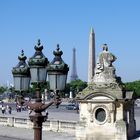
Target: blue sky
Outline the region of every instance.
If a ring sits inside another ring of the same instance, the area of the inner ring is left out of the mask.
[[[138,80],[140,79],[140,33],[140,0],[19,0],[1,0],[0,3],[0,55],[1,59],[0,66],[0,84],[5,84],[6,81],[13,82],[11,71],[13,66],[15,66],[18,62],[17,58],[23,48],[25,54],[28,58],[32,56],[34,52],[34,46],[39,38],[44,46],[43,52],[50,61],[54,58],[52,53],[56,48],[56,44],[60,43],[60,47],[63,52],[63,57],[64,61],[68,64],[71,70],[72,60],[72,50],[74,46],[76,48],[77,68],[77,72],[80,79],[87,81],[88,59],[89,36],[90,28],[93,27],[95,32],[96,38],[96,57],[102,49],[100,45],[107,43],[111,52],[118,58],[114,64],[116,71],[117,75],[122,77],[123,82]],[[71,73],[69,70],[69,77]]]

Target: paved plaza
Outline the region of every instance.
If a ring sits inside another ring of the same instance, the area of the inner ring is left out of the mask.
[[[34,133],[32,129],[27,129],[19,128],[4,126],[0,126],[0,140],[33,140]],[[75,136],[71,134],[65,133],[56,132],[48,131],[43,131],[42,138],[42,140],[48,140],[46,139],[53,140],[75,140]],[[57,112],[53,112],[49,111],[49,119],[54,119],[67,120],[78,121],[79,116],[80,115],[75,112]],[[136,108],[135,111],[136,120],[137,134],[134,140],[139,140],[140,133],[140,108]],[[13,111],[12,115],[16,117],[28,117],[28,113],[29,112],[25,111],[18,113],[15,111]]]
[[[32,129],[26,129],[20,128],[10,127],[0,126],[0,135],[4,137],[8,137],[12,138],[14,139],[13,140],[33,140],[34,133]],[[45,132],[47,131],[43,131],[42,136],[42,140],[66,140],[66,139],[69,140],[74,140],[74,135],[72,135],[65,133],[60,133],[49,131]],[[12,140],[12,139],[9,139],[7,138],[7,140]],[[4,140],[2,139],[0,139],[0,140]]]
[[[33,140],[34,134],[34,133],[33,129],[29,129],[19,128],[4,126],[0,126],[0,140]],[[54,106],[48,109],[49,114],[48,119],[53,120],[61,120],[78,121],[79,119],[79,115],[76,110],[67,110],[67,111],[63,108],[63,104],[59,109],[55,109],[57,108]],[[71,134],[65,133],[60,133],[49,131],[42,131],[42,140],[48,140],[46,139],[53,140],[66,140],[64,139],[70,140],[74,140],[75,138],[75,136]],[[0,112],[0,116],[7,116],[15,117],[29,118],[29,113],[28,111],[24,111],[18,112],[14,109],[12,112],[12,114],[9,114],[7,113],[3,115],[1,111]],[[41,113],[45,115],[45,112]]]
[[[33,140],[34,132],[32,129],[17,128],[13,127],[4,126],[0,126],[0,136],[3,136],[1,137],[0,138],[0,140]],[[53,140],[66,140],[64,139],[70,140],[74,140],[74,135],[73,135],[66,133],[62,133],[58,132],[60,133],[49,131],[42,131],[42,140],[48,140],[46,139]],[[55,112],[53,112],[49,111],[49,119],[58,120],[69,120],[74,121],[78,120],[79,115],[75,113]],[[7,114],[3,116],[10,116],[19,117],[28,118],[29,116],[28,111],[17,112],[14,110],[11,115]],[[0,115],[2,115],[1,112]]]

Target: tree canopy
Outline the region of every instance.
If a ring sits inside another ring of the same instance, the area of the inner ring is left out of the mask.
[[[130,82],[125,83],[126,89],[128,90],[132,90],[136,92],[137,96],[139,96],[140,98],[140,80],[136,81]]]
[[[71,90],[75,95],[75,97],[77,93],[81,91],[87,87],[87,82],[83,81],[79,79],[77,80],[75,80],[70,82],[66,84],[66,88],[63,94],[67,93],[68,95]],[[139,96],[140,98],[140,80],[136,80],[138,81],[128,82],[124,83],[127,90],[131,90],[136,92],[137,96]],[[35,96],[35,90],[37,86],[36,84],[32,85],[32,87],[30,87],[29,92],[28,94],[27,92],[27,96]],[[46,82],[40,85],[41,89],[41,92],[44,92],[44,89],[48,89],[49,91],[49,84],[50,83]],[[0,94],[3,94],[7,89],[7,87],[5,87],[1,86],[0,89]],[[10,88],[10,91],[13,92],[14,92],[14,88]]]
[[[0,94],[4,93],[7,89],[7,87],[5,87],[1,86],[0,89]]]
[[[71,81],[71,82],[66,84],[66,91],[68,94],[71,90],[75,95],[76,97],[76,94],[80,91],[81,91],[85,88],[87,87],[87,82],[83,81],[79,79],[77,80]]]

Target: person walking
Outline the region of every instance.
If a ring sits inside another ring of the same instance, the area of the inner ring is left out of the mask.
[[[2,105],[2,113],[4,116],[5,112],[5,107],[6,106]]]
[[[12,109],[11,106],[9,106],[8,111],[9,115],[10,114],[12,113]]]
[[[8,114],[9,112],[9,105],[7,105],[6,108],[5,113]]]
[[[47,108],[45,112],[46,114],[46,119],[48,119],[48,113],[49,115]]]

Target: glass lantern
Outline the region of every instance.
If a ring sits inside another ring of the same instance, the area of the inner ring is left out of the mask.
[[[21,56],[18,56],[19,62],[16,67],[13,67],[12,72],[14,80],[14,85],[15,91],[21,91],[19,92],[23,91],[27,91],[29,89],[30,81],[30,70],[28,66],[25,61],[26,61],[27,57],[25,55],[24,57],[24,52],[22,49]]]
[[[30,59],[29,57],[29,61],[28,63],[30,68],[31,78],[31,83],[41,83],[46,81],[47,74],[47,70],[46,67],[48,63],[48,59],[46,58],[42,52],[43,48],[43,47],[40,42],[40,40],[38,40],[37,46],[33,47],[35,48],[35,53]]]
[[[63,58],[62,60],[61,55],[63,54],[62,50],[61,52],[58,44],[57,47],[56,51],[53,52],[53,53],[55,56],[53,60],[47,67],[48,79],[50,86],[50,90],[56,91],[58,90],[60,91],[65,89],[66,82],[67,80],[67,76],[69,69],[68,65],[64,63]]]

